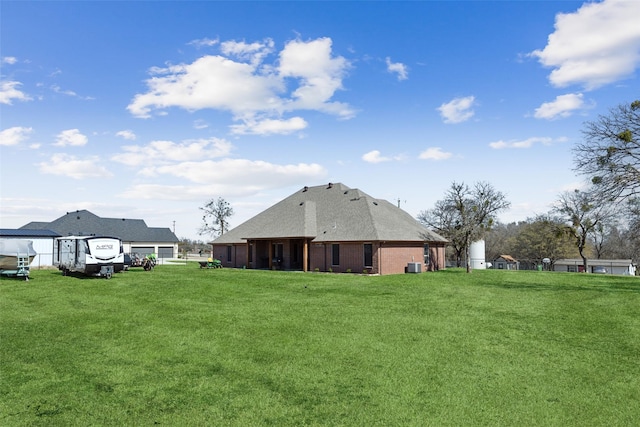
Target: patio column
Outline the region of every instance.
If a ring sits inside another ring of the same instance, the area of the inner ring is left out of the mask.
[[[304,239],[303,248],[303,272],[307,272],[308,270],[308,239]]]
[[[251,268],[250,265],[250,261],[251,257],[250,254],[251,248],[250,241],[251,240],[247,239],[246,248],[246,267],[247,269]]]

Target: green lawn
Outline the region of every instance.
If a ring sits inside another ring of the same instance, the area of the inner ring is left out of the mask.
[[[64,277],[56,270],[32,271],[30,281],[0,280],[0,426],[87,426],[91,425],[250,426],[520,426],[543,425],[570,426],[637,426],[640,422],[640,278],[541,272],[476,271],[469,275],[457,269],[432,273],[383,276],[239,270],[207,270],[193,265],[159,265],[152,273],[139,269],[117,274],[111,279]]]

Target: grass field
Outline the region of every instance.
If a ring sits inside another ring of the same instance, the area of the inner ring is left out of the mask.
[[[173,426],[514,426],[636,426],[640,424],[640,278],[542,272],[476,271],[469,275],[456,269],[433,273],[381,276],[241,270],[207,270],[191,264],[158,266],[154,271],[131,270],[107,279],[64,277],[56,270],[31,271],[31,281],[1,280],[0,288],[0,426],[168,425]]]

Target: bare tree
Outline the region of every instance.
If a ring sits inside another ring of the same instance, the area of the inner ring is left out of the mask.
[[[564,231],[573,238],[576,246],[583,261],[583,267],[585,272],[587,272],[587,249],[590,242],[588,238],[604,223],[613,216],[614,212],[611,204],[603,203],[599,203],[597,196],[590,192],[583,192],[575,189],[574,192],[565,192],[560,195],[553,212],[562,217],[565,222]]]
[[[476,183],[472,188],[463,183],[453,182],[444,199],[437,202],[435,210],[423,212],[418,216],[418,220],[431,227],[457,245],[458,258],[464,249],[466,257],[466,266],[467,272],[471,272],[470,255],[469,251],[472,242],[483,237],[484,233],[491,228],[498,212],[511,206],[504,194],[494,189],[489,183],[483,182]]]
[[[610,110],[609,115],[600,117],[595,122],[587,122],[583,131],[584,142],[574,148],[574,156],[575,170],[581,174],[589,177],[594,185],[595,189],[603,200],[617,200],[640,195],[640,99],[627,104],[622,104]]]
[[[453,211],[445,200],[436,201],[435,207],[430,210],[420,212],[417,218],[421,223],[445,237],[449,240],[449,247],[453,250],[457,268],[462,266],[462,259],[465,252],[465,241],[464,236],[461,231],[457,226],[459,222],[455,211]]]
[[[228,218],[232,216],[234,213],[233,209],[227,201],[221,197],[216,198],[218,199],[210,199],[204,206],[199,208],[203,213],[203,224],[198,231],[200,235],[208,234],[214,237],[222,235],[228,230],[229,226]]]

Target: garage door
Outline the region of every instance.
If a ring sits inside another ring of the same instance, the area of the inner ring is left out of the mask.
[[[161,258],[172,258],[174,257],[173,248],[174,247],[158,247],[158,257]]]

